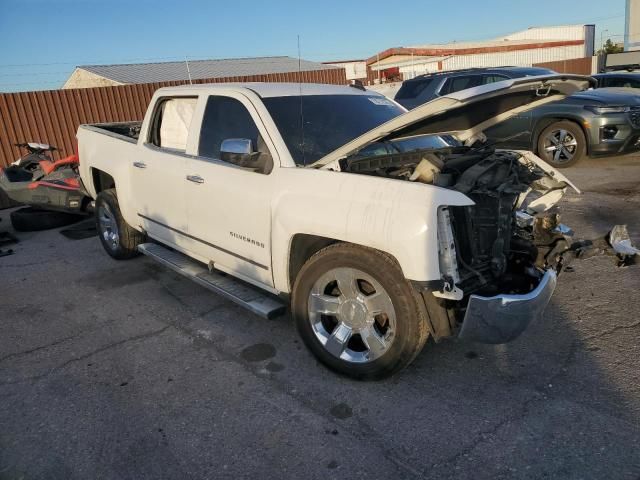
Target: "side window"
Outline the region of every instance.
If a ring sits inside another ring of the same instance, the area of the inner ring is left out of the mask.
[[[440,94],[443,95],[453,93],[473,87],[479,85],[481,78],[479,75],[461,75],[463,76],[458,76],[447,79],[441,90]]]
[[[608,84],[605,86],[613,87],[640,88],[640,81],[634,79],[629,77],[616,77],[614,78],[610,78]]]
[[[224,139],[251,139],[253,151],[259,151],[258,139],[259,135],[258,128],[244,105],[238,100],[233,98],[220,96],[209,96],[205,110],[200,135],[198,155],[214,159],[220,159],[220,148]]]
[[[606,82],[604,86],[609,87],[623,87],[624,85],[624,79],[623,79],[619,77],[609,77],[604,81]]]
[[[508,79],[509,78],[501,75],[483,75],[482,80],[482,84],[488,84],[503,81]]]
[[[148,142],[158,147],[182,151],[186,150],[188,135],[195,108],[198,99],[194,97],[179,97],[165,99],[160,101],[154,114],[149,135]]]

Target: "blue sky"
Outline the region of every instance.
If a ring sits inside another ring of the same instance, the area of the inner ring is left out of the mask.
[[[187,0],[175,1],[127,0],[0,0],[0,91],[11,91],[58,88],[78,64],[130,63],[167,60],[278,55],[297,56],[297,34],[301,37],[302,57],[311,60],[329,60],[368,57],[383,49],[396,46],[486,39],[533,26],[579,23],[597,24],[596,38],[599,43],[600,30],[608,30],[604,37],[623,41],[625,0],[429,0],[407,1],[373,0],[356,2],[324,0],[310,2],[285,0],[249,1],[245,0],[209,1]]]

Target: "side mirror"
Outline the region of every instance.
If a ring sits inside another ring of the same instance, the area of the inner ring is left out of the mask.
[[[259,158],[259,153],[253,151],[252,142],[250,139],[237,138],[233,139],[226,139],[221,142],[220,155],[221,160],[240,166],[247,167],[254,167],[255,161]]]

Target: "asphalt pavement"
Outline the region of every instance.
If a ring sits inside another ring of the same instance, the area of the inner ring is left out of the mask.
[[[640,479],[640,265],[618,270],[611,258],[601,257],[574,263],[572,272],[565,272],[542,322],[534,324],[515,342],[497,347],[452,341],[428,344],[410,368],[386,381],[357,382],[336,375],[317,363],[298,338],[289,317],[266,321],[144,258],[118,262],[105,255],[97,239],[71,240],[54,231],[20,234],[15,253],[0,260],[0,479],[160,479],[207,478],[316,479],[485,478]],[[562,202],[563,220],[585,239],[604,234],[614,223],[627,223],[633,240],[640,245],[640,157],[588,160],[565,172],[583,191],[582,195],[569,193]],[[8,226],[7,210],[0,212],[0,230]]]

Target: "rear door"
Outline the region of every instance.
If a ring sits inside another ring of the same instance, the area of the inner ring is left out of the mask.
[[[271,266],[271,204],[274,187],[273,168],[258,169],[246,168],[221,159],[220,148],[225,139],[250,139],[254,150],[264,157],[277,162],[271,155],[275,150],[272,145],[268,147],[262,138],[268,138],[260,120],[248,99],[241,94],[236,97],[217,95],[203,98],[204,107],[196,154],[187,161],[187,174],[189,178],[185,183],[190,228],[189,232],[194,241],[192,248],[197,255],[212,262],[216,268],[232,272],[241,278],[267,286],[273,286]]]
[[[138,218],[145,231],[152,237],[187,251],[191,242],[186,235],[189,229],[185,197],[185,179],[187,162],[186,152],[190,141],[190,128],[197,102],[197,97],[168,97],[157,100],[145,141],[138,149],[137,154],[130,167],[131,171],[132,187],[135,195]]]

